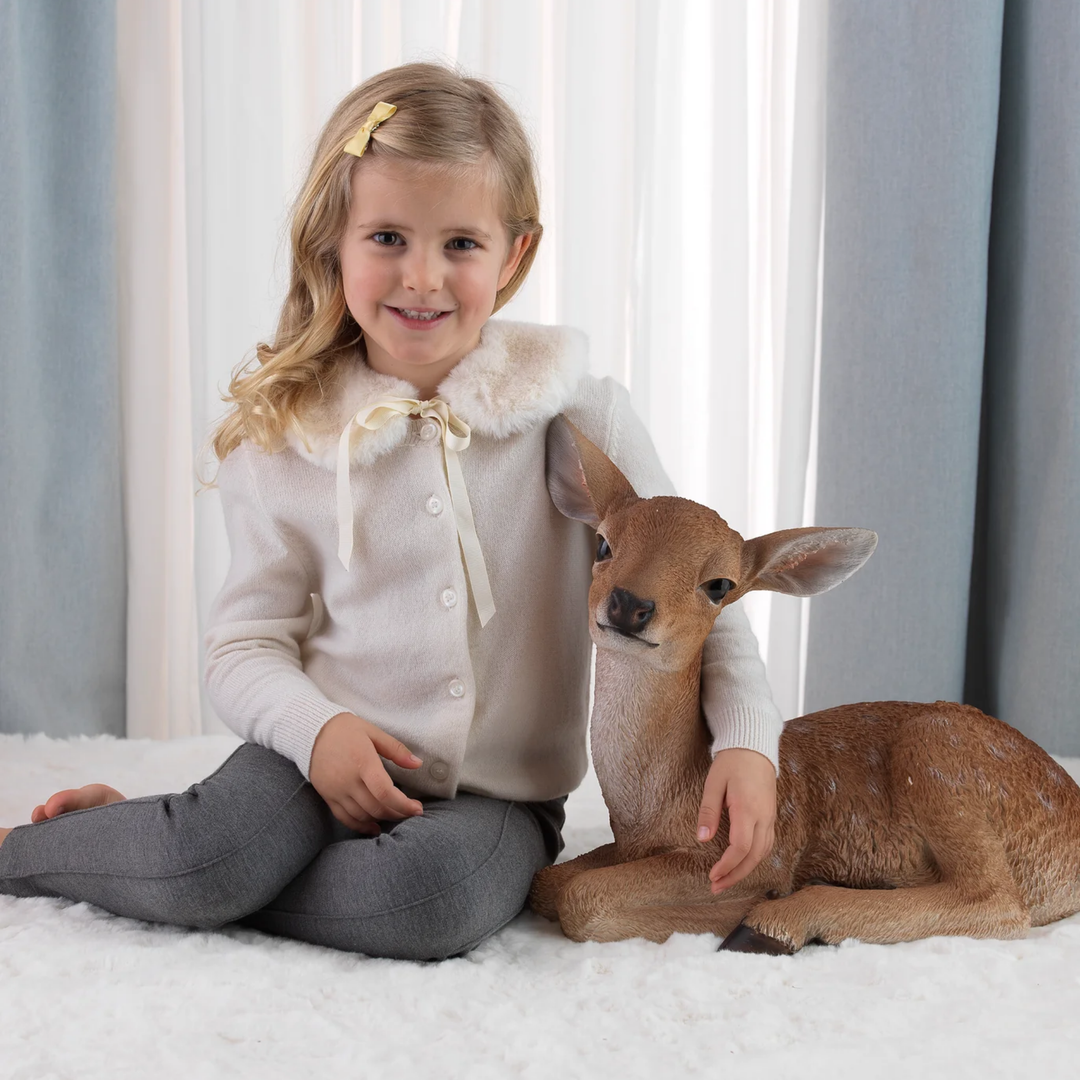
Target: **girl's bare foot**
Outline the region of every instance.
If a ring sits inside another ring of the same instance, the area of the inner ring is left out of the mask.
[[[31,815],[31,823],[39,823],[70,811],[101,806],[118,801],[124,801],[125,797],[114,788],[101,784],[90,784],[77,789],[67,789],[53,794],[45,803],[34,808]]]

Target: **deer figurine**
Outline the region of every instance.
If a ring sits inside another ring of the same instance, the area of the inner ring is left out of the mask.
[[[964,704],[881,702],[841,706],[791,720],[780,737],[775,848],[746,878],[714,896],[707,873],[726,847],[726,815],[712,842],[696,840],[698,801],[711,762],[700,702],[701,653],[719,609],[757,588],[804,596],[830,590],[862,566],[876,546],[876,534],[861,529],[811,528],[786,530],[745,541],[711,509],[675,496],[640,500],[619,470],[563,417],[550,426],[547,449],[549,490],[557,510],[598,530],[598,550],[589,597],[590,632],[597,647],[591,738],[592,758],[609,812],[614,842],[537,874],[529,905],[575,940],[666,939],[674,932],[718,934],[725,950],[791,955],[808,943],[897,942],[944,934],[1009,939],[1080,910],[1080,788],[1043,750],[1008,725]]]

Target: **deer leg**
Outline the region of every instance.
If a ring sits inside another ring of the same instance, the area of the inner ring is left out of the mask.
[[[564,933],[573,940],[615,941],[639,936],[661,944],[674,932],[727,934],[749,910],[762,893],[734,886],[716,897],[711,893],[707,866],[688,853],[670,852],[586,871],[574,877],[560,892],[557,902],[559,919]]]
[[[737,951],[793,953],[812,941],[835,945],[848,938],[881,944],[909,941],[937,935],[955,935],[982,938],[1023,938],[1030,926],[1030,916],[1017,895],[1001,889],[982,893],[949,881],[932,885],[890,890],[854,889],[832,886],[808,886],[784,898],[758,903],[720,948]]]
[[[545,867],[535,875],[528,897],[528,904],[534,912],[552,921],[558,920],[557,900],[560,893],[569,881],[585,871],[610,865],[618,860],[614,843],[609,843],[566,862]]]
[[[940,935],[951,935],[1005,939],[1023,937],[1031,926],[1031,917],[1012,875],[1000,840],[985,822],[980,824],[963,817],[962,804],[957,803],[952,816],[930,817],[922,830],[941,879],[935,883],[890,889],[859,889],[830,885],[810,885],[780,899],[762,901],[754,906],[737,932],[721,948],[763,952],[795,952],[810,941],[834,944],[851,937],[869,943],[893,943]]]

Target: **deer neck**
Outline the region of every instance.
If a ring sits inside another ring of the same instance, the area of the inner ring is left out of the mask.
[[[641,847],[645,828],[650,830],[647,846],[658,847],[672,841],[657,834],[659,824],[683,841],[687,826],[684,817],[696,822],[696,802],[709,767],[707,734],[700,707],[701,655],[686,668],[672,672],[656,671],[624,654],[597,649],[594,702],[591,726],[592,759],[610,815],[617,846]]]

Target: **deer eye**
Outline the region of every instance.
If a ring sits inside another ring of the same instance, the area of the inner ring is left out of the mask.
[[[596,562],[605,561],[612,557],[612,551],[606,539],[598,534],[597,541]]]
[[[735,588],[735,583],[729,579],[721,578],[711,580],[705,583],[701,586],[712,603],[719,604],[731,589]]]

